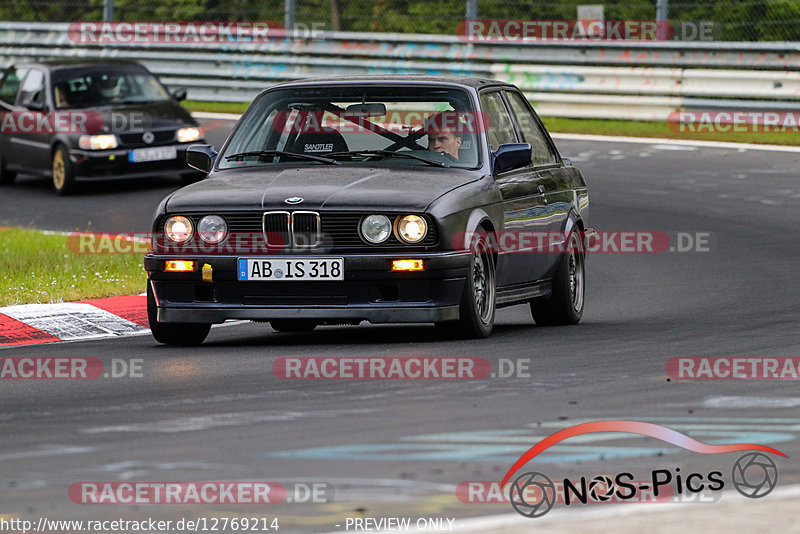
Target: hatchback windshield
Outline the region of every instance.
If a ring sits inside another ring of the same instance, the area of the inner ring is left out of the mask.
[[[218,160],[220,168],[260,165],[298,164],[309,165],[370,165],[381,164],[472,168],[478,165],[478,134],[484,126],[482,118],[476,115],[469,94],[462,90],[436,87],[418,87],[398,86],[386,87],[339,86],[283,89],[268,92],[254,103],[235,132],[228,146]]]
[[[53,99],[58,109],[147,103],[164,101],[169,98],[169,93],[153,75],[141,69],[115,66],[111,67],[97,67],[59,71],[53,77]]]

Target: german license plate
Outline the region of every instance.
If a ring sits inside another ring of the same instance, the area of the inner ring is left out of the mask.
[[[152,147],[148,148],[134,149],[129,152],[129,161],[134,163],[167,160],[175,159],[177,156],[177,151],[175,146],[164,146],[162,147]]]
[[[343,258],[273,258],[238,258],[238,281],[344,281],[344,263]]]

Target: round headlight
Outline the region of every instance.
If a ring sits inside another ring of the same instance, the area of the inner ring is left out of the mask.
[[[164,230],[165,234],[172,242],[181,243],[187,240],[191,237],[193,229],[192,222],[187,218],[183,216],[173,216],[166,220]]]
[[[427,223],[423,218],[416,215],[407,215],[399,219],[397,226],[397,234],[400,239],[407,243],[417,243],[422,240],[423,240],[427,233]]]
[[[361,232],[364,239],[370,243],[376,244],[384,242],[391,235],[392,226],[389,218],[383,215],[371,215],[363,219],[361,226]]]
[[[209,215],[202,218],[198,224],[198,233],[203,241],[210,244],[216,244],[223,240],[227,234],[227,225],[225,219],[217,215]]]

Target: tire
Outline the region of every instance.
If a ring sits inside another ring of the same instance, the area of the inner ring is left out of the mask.
[[[6,162],[4,156],[0,153],[0,186],[5,186],[13,184],[16,178],[17,174],[16,172],[8,171],[6,168]]]
[[[317,324],[315,321],[306,319],[279,319],[270,321],[270,326],[278,332],[311,332],[316,328]]]
[[[578,232],[572,232],[567,241],[568,247],[560,261],[553,279],[551,296],[546,299],[538,299],[531,301],[530,305],[533,318],[536,324],[541,326],[558,325],[575,325],[581,320],[584,306],[585,284],[585,254],[579,240]]]
[[[485,236],[478,234],[471,247],[472,255],[469,274],[466,281],[459,309],[459,320],[436,323],[437,328],[446,336],[464,339],[480,339],[488,337],[493,329],[496,306],[496,279],[495,262]]]
[[[59,195],[63,196],[75,190],[76,184],[71,162],[69,158],[69,150],[63,145],[57,145],[53,153],[52,160],[52,175],[54,191]]]
[[[153,336],[157,342],[167,345],[174,346],[200,346],[209,334],[211,324],[177,323],[159,323],[157,320],[157,309],[151,285],[148,281],[147,294],[147,309],[149,325]]]

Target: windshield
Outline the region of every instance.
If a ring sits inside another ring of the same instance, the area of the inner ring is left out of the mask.
[[[144,70],[135,68],[99,67],[91,69],[84,69],[76,71],[59,72],[53,81],[53,99],[57,109],[107,106],[165,101],[169,98],[169,93],[153,75]]]
[[[380,164],[472,168],[478,166],[478,134],[484,123],[476,116],[469,94],[463,90],[434,87],[414,87],[400,86],[386,87],[340,86],[283,89],[269,92],[256,101],[243,119],[218,161],[221,168],[261,165],[321,165],[333,162],[343,165],[373,165]]]

